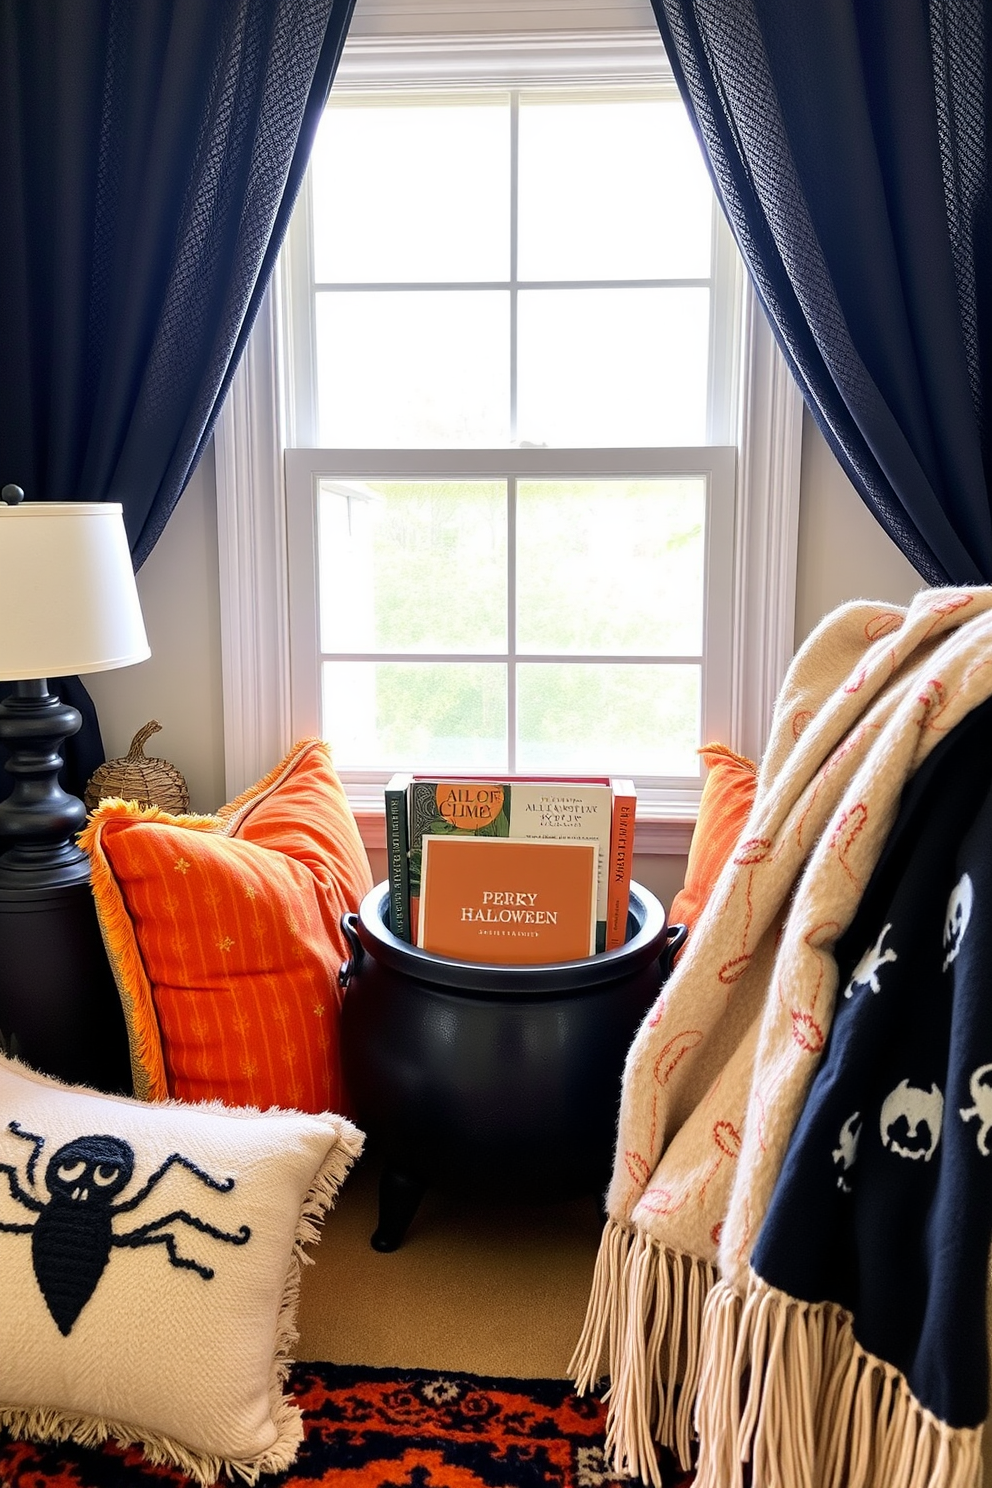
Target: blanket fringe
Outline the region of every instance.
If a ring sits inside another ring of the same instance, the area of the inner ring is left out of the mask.
[[[836,1304],[800,1302],[771,1287],[753,1274],[744,1301],[723,1281],[712,1289],[705,1309],[702,1349],[705,1364],[700,1376],[696,1418],[700,1447],[695,1488],[744,1488],[744,1463],[752,1462],[753,1482],[763,1488],[980,1488],[982,1467],[981,1452],[982,1428],[954,1428],[941,1421],[916,1400],[901,1372],[863,1349],[854,1336],[851,1315]]]
[[[650,1237],[609,1219],[600,1244],[585,1323],[568,1371],[580,1394],[592,1389],[606,1372],[612,1381],[604,1398],[607,1405],[606,1455],[613,1472],[640,1477],[660,1488],[661,1477],[657,1448],[659,1442],[674,1452],[685,1469],[691,1467],[693,1430],[692,1413],[701,1360],[702,1326],[706,1296],[718,1278],[715,1266],[694,1256],[667,1249]]]

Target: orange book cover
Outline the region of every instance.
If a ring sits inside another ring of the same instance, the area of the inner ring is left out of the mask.
[[[417,944],[427,951],[459,960],[505,964],[541,964],[585,958],[595,952],[598,844],[592,841],[517,840],[509,837],[425,836]]]
[[[611,950],[623,946],[626,936],[632,866],[636,809],[636,794],[632,779],[613,778],[613,800],[608,888],[605,950]]]

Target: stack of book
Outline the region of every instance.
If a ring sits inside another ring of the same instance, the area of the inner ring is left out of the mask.
[[[580,958],[623,945],[626,936],[636,802],[632,781],[608,777],[429,777],[405,774],[393,776],[385,788],[390,930],[398,937],[437,954],[468,961],[538,965]]]

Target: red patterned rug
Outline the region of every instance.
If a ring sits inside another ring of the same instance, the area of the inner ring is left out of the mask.
[[[605,1488],[616,1481],[605,1469],[603,1446],[605,1410],[599,1399],[576,1396],[567,1381],[500,1379],[425,1370],[384,1370],[323,1364],[297,1364],[289,1381],[304,1414],[306,1437],[295,1466],[288,1473],[262,1476],[257,1488],[525,1488]],[[100,1449],[15,1443],[0,1433],[0,1483],[5,1488],[188,1488],[189,1478],[176,1471],[146,1465],[137,1451],[110,1446]],[[688,1488],[693,1481],[670,1460],[663,1464],[663,1488]]]

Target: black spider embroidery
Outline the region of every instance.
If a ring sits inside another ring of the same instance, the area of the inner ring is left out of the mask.
[[[60,1147],[48,1161],[44,1179],[49,1199],[38,1198],[34,1172],[46,1139],[22,1129],[16,1121],[10,1121],[7,1130],[34,1145],[26,1166],[27,1189],[22,1186],[14,1166],[0,1162],[0,1172],[6,1175],[12,1198],[38,1216],[33,1222],[19,1224],[0,1221],[0,1232],[31,1235],[32,1262],[39,1289],[60,1332],[67,1336],[103,1274],[113,1247],[135,1248],[164,1244],[171,1266],[194,1271],[208,1281],[214,1276],[213,1268],[178,1254],[175,1235],[165,1227],[180,1221],[200,1233],[230,1244],[243,1245],[251,1236],[247,1225],[230,1234],[179,1208],[119,1235],[112,1230],[114,1216],[136,1210],[173,1166],[182,1167],[215,1192],[228,1193],[234,1186],[234,1178],[216,1180],[179,1152],[169,1155],[136,1193],[119,1203],[113,1202],[133,1178],[135,1152],[124,1139],[108,1135],[84,1135]]]

